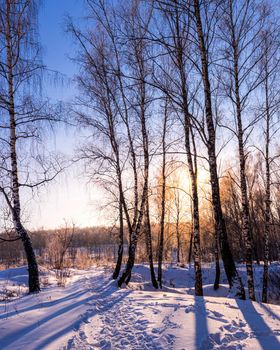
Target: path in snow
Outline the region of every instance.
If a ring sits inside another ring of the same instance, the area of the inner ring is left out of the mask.
[[[72,276],[65,288],[51,286],[36,296],[26,296],[9,303],[0,302],[0,350],[12,350],[91,350],[95,349],[110,350],[128,349],[135,350],[155,349],[198,350],[219,349],[223,350],[248,349],[280,350],[280,307],[275,305],[267,305],[231,299],[210,297],[195,297],[187,294],[183,288],[166,289],[165,291],[153,291],[144,281],[147,277],[147,269],[140,267],[133,279],[132,288],[118,289],[114,282],[110,280],[110,274],[101,268],[93,268],[87,271],[72,271]],[[5,279],[9,284],[9,278],[6,273]],[[176,285],[176,271],[174,271],[174,277]]]

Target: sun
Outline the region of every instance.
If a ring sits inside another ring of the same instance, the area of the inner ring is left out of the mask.
[[[177,188],[189,195],[191,195],[192,189],[191,190],[192,184],[191,179],[187,165],[183,165],[175,169],[171,174],[168,181],[172,183],[173,187]],[[203,167],[198,167],[198,174],[197,178],[198,190],[200,192],[205,190],[209,183],[209,172]]]

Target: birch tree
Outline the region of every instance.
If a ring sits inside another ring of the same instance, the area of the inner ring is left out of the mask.
[[[195,26],[196,26],[197,45],[200,58],[200,68],[203,84],[206,126],[207,128],[208,138],[207,147],[212,196],[212,203],[214,215],[215,228],[219,238],[220,248],[222,258],[229,285],[236,297],[243,299],[245,298],[245,291],[235,265],[232,253],[229,246],[226,227],[221,206],[219,182],[217,167],[216,142],[216,133],[214,121],[214,116],[212,104],[212,92],[210,78],[210,72],[209,68],[210,64],[210,56],[209,46],[212,41],[212,36],[214,29],[215,22],[213,19],[215,12],[215,2],[204,3],[199,0],[192,0],[192,6]]]
[[[87,144],[82,146],[79,152],[78,158],[84,160],[89,166],[89,171],[96,181],[100,180],[108,192],[110,192],[117,205],[119,226],[118,247],[118,257],[113,275],[113,279],[117,279],[119,275],[122,263],[123,254],[124,232],[124,217],[129,217],[129,212],[124,194],[123,171],[124,164],[122,157],[126,158],[126,155],[120,146],[121,142],[121,134],[119,130],[122,121],[119,111],[121,104],[118,82],[115,76],[109,73],[115,66],[114,54],[112,52],[112,47],[104,30],[98,29],[94,32],[88,33],[83,33],[70,21],[67,28],[71,32],[79,46],[80,55],[75,59],[79,64],[81,68],[81,72],[76,79],[81,92],[77,102],[78,108],[76,108],[75,113],[77,120],[83,127],[92,132],[92,135]],[[93,168],[96,164],[98,164],[95,171]]]
[[[242,232],[245,245],[245,258],[246,264],[249,296],[251,300],[255,300],[252,255],[252,235],[250,223],[248,191],[246,179],[246,161],[247,157],[246,142],[255,122],[254,118],[245,124],[245,117],[248,121],[248,112],[246,116],[246,108],[249,98],[252,93],[260,84],[260,75],[255,73],[255,68],[261,58],[259,51],[260,44],[258,35],[263,27],[263,18],[259,15],[259,10],[255,1],[248,0],[240,1],[230,0],[222,5],[222,10],[223,14],[221,24],[219,29],[220,37],[224,43],[224,59],[222,64],[226,74],[222,79],[226,92],[233,106],[233,112],[236,127],[234,131],[238,141],[239,163],[239,173],[242,204]]]
[[[13,227],[17,235],[22,241],[28,264],[29,282],[29,292],[38,292],[40,288],[38,266],[29,233],[24,225],[22,215],[22,190],[27,189],[33,189],[50,181],[62,170],[58,160],[47,161],[43,154],[36,154],[41,140],[44,121],[48,124],[60,118],[49,105],[40,95],[40,87],[41,73],[44,68],[41,62],[40,51],[40,46],[37,40],[37,2],[30,0],[1,0],[0,5],[0,43],[1,47],[0,60],[0,109],[2,118],[0,126],[1,132],[1,179],[0,190],[8,207]],[[37,141],[38,147],[35,147]]]
[[[162,161],[161,184],[161,202],[160,225],[160,229],[158,247],[158,279],[159,287],[162,288],[162,263],[163,259],[164,239],[165,226],[166,206],[166,182],[167,174],[166,167],[167,163],[166,159],[167,145],[166,139],[168,118],[168,100],[166,97],[165,101],[163,117],[162,140]]]
[[[265,145],[264,150],[260,150],[260,151],[264,158],[265,168],[264,185],[265,183],[265,198],[264,221],[264,264],[263,279],[262,302],[267,303],[268,299],[268,284],[269,276],[268,272],[269,256],[269,242],[271,235],[272,218],[271,215],[272,210],[271,201],[271,187],[273,170],[277,156],[273,156],[272,152],[273,148],[272,142],[279,129],[278,126],[279,121],[277,115],[280,103],[280,91],[277,85],[279,77],[279,59],[276,54],[279,53],[279,45],[277,36],[279,35],[279,30],[272,21],[261,33],[263,56],[260,65],[260,69],[262,76],[262,82],[261,86],[263,93],[263,104],[261,109],[264,126]]]
[[[119,209],[120,217],[124,216],[127,224],[129,235],[129,254],[127,264],[118,282],[120,286],[124,283],[128,284],[131,277],[131,272],[134,264],[138,239],[145,219],[146,236],[148,253],[151,269],[151,277],[153,285],[157,287],[153,264],[153,258],[149,212],[148,192],[149,182],[149,167],[150,161],[148,127],[147,123],[148,109],[151,102],[145,80],[150,68],[146,66],[147,48],[141,30],[145,31],[145,25],[141,22],[139,11],[140,6],[138,2],[133,3],[125,9],[123,13],[117,12],[115,8],[106,2],[97,0],[87,0],[89,17],[93,26],[97,29],[97,34],[104,38],[102,46],[105,42],[106,49],[103,53],[96,45],[99,41],[93,30],[87,30],[83,31],[78,28],[70,21],[68,28],[78,42],[82,54],[81,61],[82,66],[86,68],[83,75],[86,79],[79,79],[87,100],[81,104],[85,107],[97,111],[98,118],[93,118],[94,126],[98,133],[102,133],[109,138],[113,158],[103,152],[98,144],[88,147],[89,155],[98,148],[99,159],[95,155],[92,159],[97,162],[104,161],[109,165],[113,165],[116,171],[119,187]],[[124,163],[118,165],[118,156],[120,141],[116,140],[116,120],[124,126],[123,138],[122,142],[128,144],[128,153],[124,158]],[[133,176],[133,183],[132,190],[134,199],[131,206],[130,190],[126,196],[121,172],[123,168],[128,175],[131,169]],[[88,118],[90,126],[92,118],[80,113],[84,121]],[[136,148],[141,153],[139,161],[137,159]],[[125,45],[122,41],[124,34],[127,41]],[[120,232],[124,230],[120,221]],[[92,53],[98,53],[98,60]],[[99,89],[94,86],[98,82]],[[103,121],[100,125],[100,116]],[[118,262],[118,271],[121,266]],[[137,132],[141,133],[139,138]]]
[[[163,19],[162,25],[165,29],[153,34],[152,39],[162,47],[161,51],[161,55],[165,55],[169,65],[173,68],[173,72],[158,63],[160,74],[155,79],[155,85],[168,96],[182,123],[184,132],[186,156],[191,185],[192,203],[193,209],[192,213],[193,219],[193,229],[194,255],[196,279],[195,285],[196,295],[202,295],[201,253],[200,248],[199,215],[198,187],[197,178],[197,162],[196,141],[194,135],[193,117],[191,107],[195,94],[196,86],[191,86],[190,81],[192,67],[188,59],[191,49],[191,45],[189,40],[190,30],[190,22],[187,14],[182,9],[176,0],[171,6],[159,1],[155,4],[157,4]]]
[[[118,283],[121,285],[124,281],[129,282],[132,268],[134,264],[139,232],[145,211],[146,210],[148,222],[149,222],[149,190],[150,154],[150,146],[148,128],[148,114],[152,99],[147,81],[152,69],[149,58],[151,48],[146,39],[146,34],[149,27],[151,15],[150,8],[142,7],[140,1],[136,1],[131,3],[125,18],[122,17],[124,21],[126,30],[126,36],[129,40],[128,47],[130,77],[134,85],[132,89],[134,97],[130,103],[139,122],[141,134],[140,136],[143,155],[143,184],[139,214],[136,230],[133,232],[129,249],[129,255],[126,267]],[[153,257],[151,237],[151,233],[149,229],[146,235],[147,245],[151,276],[151,282],[156,289],[158,286],[155,276],[153,264]]]

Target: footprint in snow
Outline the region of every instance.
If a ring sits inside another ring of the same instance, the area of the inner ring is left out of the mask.
[[[185,310],[185,313],[194,312],[195,310],[195,309],[194,305],[188,305]]]
[[[86,334],[82,331],[79,332],[79,336],[82,340],[86,340],[87,338]]]
[[[105,340],[101,340],[99,344],[101,349],[104,350],[111,350],[111,345],[110,341]]]
[[[227,302],[225,304],[228,308],[235,309],[239,309],[239,308]]]
[[[215,315],[213,316],[219,317],[223,317],[224,315],[216,311],[210,311]]]
[[[229,323],[229,321],[227,319],[223,318],[225,316],[219,313],[219,312],[207,310],[207,317],[214,320],[225,323]]]
[[[165,337],[166,340],[169,345],[173,345],[175,343],[175,339],[176,337],[172,334],[167,334]]]
[[[157,334],[163,333],[161,332],[164,331],[160,328],[153,328],[152,331],[152,333]]]

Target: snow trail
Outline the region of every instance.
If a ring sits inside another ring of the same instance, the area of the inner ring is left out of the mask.
[[[64,288],[52,285],[36,296],[27,295],[9,302],[0,302],[0,350],[7,350],[127,350],[225,350],[280,350],[280,307],[275,305],[266,305],[248,301],[242,301],[220,297],[196,297],[187,294],[185,286],[168,288],[161,291],[154,291],[149,284],[146,267],[138,266],[129,288],[118,289],[109,272],[101,268],[94,267],[85,271],[72,270],[70,279]],[[183,271],[179,270],[180,280],[177,280],[177,271],[166,273],[176,287],[181,282]],[[9,283],[7,272],[4,279]],[[210,289],[206,285],[205,292]]]

